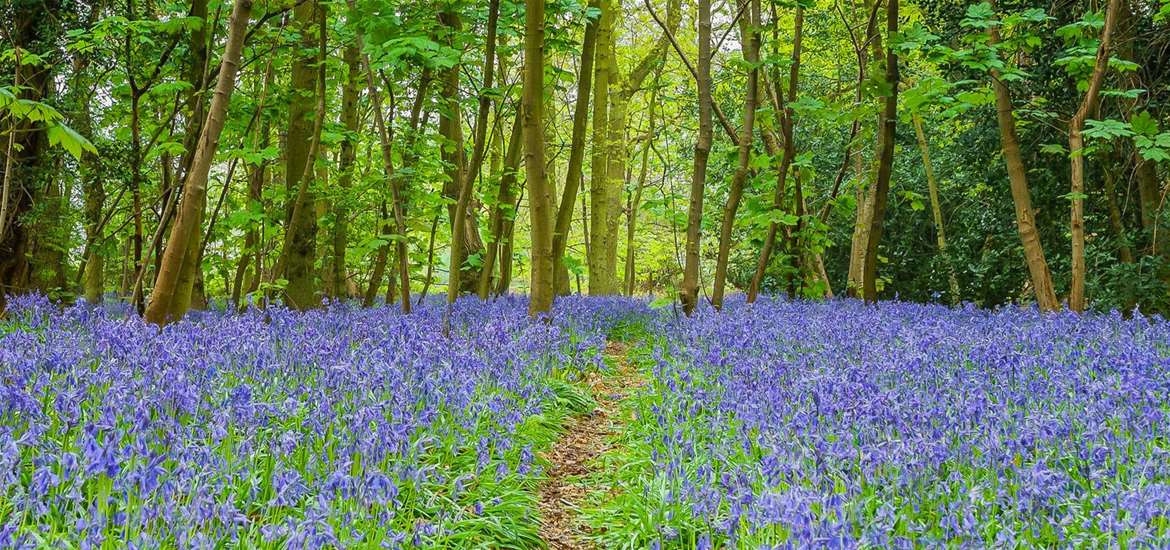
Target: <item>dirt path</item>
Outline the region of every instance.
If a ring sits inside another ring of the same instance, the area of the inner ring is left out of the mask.
[[[597,404],[593,411],[574,417],[567,423],[565,432],[549,451],[541,455],[551,463],[546,470],[547,478],[540,487],[539,502],[541,521],[540,536],[551,550],[594,548],[587,540],[588,528],[580,523],[577,512],[585,497],[596,488],[585,486],[581,479],[598,468],[596,458],[610,449],[609,444],[612,435],[620,431],[619,403],[644,383],[637,371],[626,359],[627,346],[619,342],[608,342],[604,355],[612,359],[613,370],[607,373],[590,373],[587,383]]]

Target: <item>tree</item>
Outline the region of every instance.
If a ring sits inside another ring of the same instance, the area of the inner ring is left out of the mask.
[[[878,247],[882,236],[885,213],[889,191],[889,184],[892,172],[897,120],[897,102],[899,78],[898,59],[893,42],[895,36],[898,31],[898,0],[889,0],[887,10],[887,33],[885,89],[885,107],[882,118],[878,164],[870,223],[866,247],[863,272],[863,294],[866,302],[875,303],[877,299],[877,277]]]
[[[474,133],[472,157],[468,167],[456,172],[462,176],[453,218],[452,240],[448,289],[448,303],[453,303],[458,296],[461,289],[462,266],[465,260],[464,240],[467,230],[468,206],[471,200],[475,180],[478,176],[484,157],[490,102],[489,91],[493,85],[493,71],[495,64],[497,21],[499,9],[499,0],[490,0],[483,72],[483,85],[480,92]],[[461,124],[460,120],[454,120],[452,124]]]
[[[611,294],[612,273],[606,260],[608,219],[612,192],[608,160],[610,151],[609,138],[610,77],[617,63],[613,57],[614,19],[619,0],[601,0],[601,11],[597,37],[597,50],[594,62],[593,95],[593,129],[590,180],[590,209],[591,245],[587,260],[589,275],[589,295]]]
[[[1105,74],[1107,70],[1112,36],[1119,10],[1120,0],[1110,0],[1106,9],[1105,22],[1086,93],[1077,111],[1070,121],[1068,135],[1071,165],[1070,174],[1070,186],[1071,210],[1070,217],[1071,247],[1071,287],[1069,299],[1069,308],[1079,313],[1085,310],[1085,281],[1086,277],[1084,215],[1084,188],[1085,156],[1083,130],[1086,118],[1097,109]]]
[[[698,92],[699,122],[698,134],[694,147],[694,159],[691,179],[686,231],[685,262],[680,294],[680,300],[685,314],[690,315],[697,305],[699,285],[699,253],[703,206],[703,196],[706,178],[707,164],[712,142],[712,122],[711,65],[711,9],[710,0],[698,0],[697,26],[698,58],[696,65],[696,80]]]
[[[597,48],[598,28],[604,13],[601,0],[589,0],[587,12],[597,11],[601,15],[589,18],[585,27],[580,57],[580,71],[577,79],[576,96],[573,112],[570,151],[567,166],[565,183],[563,187],[554,230],[552,251],[554,264],[563,263],[574,208],[582,176],[590,92],[594,71],[594,61]],[[555,283],[557,294],[568,294],[569,284],[568,279],[561,281],[559,274]]]
[[[252,9],[252,0],[236,0],[232,11],[228,41],[222,58],[216,87],[191,165],[184,182],[181,205],[164,252],[161,266],[145,315],[147,321],[161,326],[177,319],[171,306],[178,289],[180,274],[188,252],[190,241],[198,238],[202,211],[206,197],[208,174],[220,140],[232,94],[235,87],[235,77],[239,66],[245,33]]]
[[[544,36],[545,28],[544,1],[528,2],[525,13],[524,66],[522,105],[522,115],[524,119],[524,140],[526,183],[529,195],[531,228],[532,234],[530,300],[529,313],[534,316],[550,311],[554,295],[554,269],[552,253],[553,222],[550,190],[545,177],[543,117],[544,103]]]
[[[1017,226],[1037,303],[1041,310],[1059,310],[1060,306],[1055,294],[1051,276],[1035,223],[1035,219],[1028,182],[1027,171],[1019,145],[1011,92],[999,69],[993,69],[991,73],[995,98],[1002,153],[1007,168],[1015,210]],[[993,48],[1002,41],[997,25],[989,25],[986,30],[989,44]]]
[[[724,206],[711,302],[717,308],[722,308],[727,272],[727,261],[730,253],[732,234],[735,218],[743,193],[744,184],[748,175],[748,167],[751,157],[753,138],[753,129],[759,83],[759,56],[760,42],[759,27],[760,11],[759,0],[743,0],[750,3],[750,16],[741,25],[741,33],[744,43],[742,49],[745,64],[749,67],[745,95],[743,121],[738,150],[737,161],[728,196]]]
[[[301,35],[300,53],[295,54],[291,72],[292,92],[290,96],[285,172],[286,190],[293,198],[289,205],[286,223],[286,246],[282,247],[280,273],[288,281],[283,295],[290,306],[299,309],[306,309],[318,304],[315,282],[316,242],[318,223],[315,207],[316,196],[312,188],[313,168],[319,147],[321,124],[316,121],[324,115],[324,86],[317,86],[317,80],[324,80],[325,62],[324,52],[314,53],[313,48],[315,38],[324,44],[325,38],[324,12],[317,0],[306,0],[297,4],[293,11],[294,25]],[[314,20],[322,22],[315,33]],[[316,112],[310,107],[318,103]]]

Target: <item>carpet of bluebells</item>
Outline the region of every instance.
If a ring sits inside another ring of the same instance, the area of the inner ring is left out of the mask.
[[[533,449],[552,443],[565,416],[592,409],[592,398],[575,383],[583,369],[599,367],[607,330],[646,306],[626,300],[560,299],[556,317],[547,323],[527,318],[527,300],[459,301],[445,323],[445,307],[435,302],[406,317],[392,308],[362,309],[341,305],[301,314],[277,308],[242,313],[200,313],[160,331],[119,306],[58,308],[40,297],[14,298],[0,334],[0,547],[65,548],[262,548],[533,547],[539,545],[534,489],[541,470]]]
[[[633,419],[620,443],[624,450],[596,482],[619,486],[620,497],[599,497],[590,518],[608,547],[759,548],[816,547],[1075,547],[1170,548],[1170,324],[1161,320],[1105,315],[1045,314],[1013,307],[997,311],[885,302],[875,309],[848,300],[820,303],[765,300],[750,305],[739,302],[720,312],[706,310],[691,319],[664,320],[660,333],[635,355],[651,380],[647,390],[628,404]]]
[[[0,547],[78,548],[532,548],[541,546],[535,491],[543,475],[540,452],[554,443],[569,416],[591,411],[595,403],[580,380],[588,369],[608,369],[600,355],[607,338],[630,340],[630,357],[646,381],[623,402],[624,425],[585,482],[597,489],[581,512],[600,548],[973,547],[1170,547],[1170,322],[1141,316],[1050,314],[1015,307],[993,311],[891,302],[872,308],[853,301],[803,302],[767,298],[753,305],[734,300],[721,312],[703,308],[690,319],[628,299],[568,298],[558,300],[551,319],[529,319],[523,298],[424,305],[414,314],[337,305],[302,314],[280,309],[198,313],[160,331],[118,305],[57,307],[38,297],[16,298],[0,329]]]

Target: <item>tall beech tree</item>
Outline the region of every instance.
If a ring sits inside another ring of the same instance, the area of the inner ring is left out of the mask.
[[[877,277],[878,247],[883,234],[886,208],[888,200],[890,179],[892,174],[897,122],[897,105],[899,77],[898,57],[893,43],[898,30],[898,12],[899,0],[887,0],[886,25],[887,37],[885,69],[885,80],[883,84],[884,106],[881,121],[877,174],[875,180],[862,276],[863,296],[866,302],[872,303],[877,301]]]
[[[684,272],[680,289],[680,300],[685,314],[690,315],[698,305],[699,280],[700,272],[699,257],[704,194],[707,172],[707,166],[712,144],[712,131],[711,50],[711,5],[709,0],[698,0],[697,17],[697,44],[698,56],[695,72],[695,77],[698,93],[698,133],[694,147],[694,156],[687,218]]]
[[[1052,278],[1036,226],[1035,213],[1032,204],[1027,172],[1020,146],[1012,95],[1007,83],[998,69],[992,69],[991,73],[994,91],[1002,154],[1007,168],[1014,205],[1018,232],[1023,246],[1024,255],[1037,305],[1043,310],[1059,310],[1060,304],[1055,293]],[[987,29],[988,43],[993,47],[1001,42],[999,27],[991,24]]]
[[[554,295],[554,270],[552,250],[553,228],[552,195],[545,174],[543,116],[544,108],[544,60],[545,9],[543,1],[528,3],[525,12],[524,64],[522,106],[526,183],[528,189],[532,245],[529,313],[533,316],[550,311]]]
[[[749,16],[741,19],[741,33],[743,57],[748,70],[748,75],[745,95],[743,120],[738,149],[736,166],[726,201],[724,205],[711,301],[716,308],[722,308],[726,282],[728,257],[730,253],[732,235],[735,219],[743,193],[751,157],[753,140],[753,130],[759,87],[760,9],[759,0],[743,0],[750,4]]]
[[[1120,8],[1120,0],[1110,0],[1106,8],[1104,24],[1087,90],[1078,109],[1070,121],[1068,132],[1070,167],[1070,195],[1071,203],[1070,222],[1071,244],[1071,285],[1068,308],[1078,312],[1084,311],[1086,305],[1085,290],[1086,279],[1084,218],[1085,170],[1085,155],[1083,129],[1086,119],[1097,110],[1108,65],[1113,32]]]
[[[199,227],[206,198],[208,175],[217,150],[235,85],[235,79],[239,66],[245,33],[252,10],[252,0],[235,0],[231,16],[228,39],[221,62],[217,82],[191,165],[184,182],[182,200],[165,249],[161,266],[145,315],[146,321],[161,325],[176,319],[171,303],[176,297],[181,272],[188,253],[190,241],[199,239]]]

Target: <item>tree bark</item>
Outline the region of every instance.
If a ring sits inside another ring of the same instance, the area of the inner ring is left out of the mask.
[[[335,299],[344,298],[347,294],[346,250],[348,243],[348,194],[352,184],[356,161],[357,134],[360,130],[357,106],[362,85],[361,80],[361,60],[359,43],[355,42],[345,46],[343,57],[347,70],[342,92],[342,102],[341,123],[348,131],[340,144],[338,156],[338,191],[340,196],[333,204],[334,225],[332,239],[332,270],[330,296]]]
[[[485,300],[489,297],[495,264],[505,240],[511,241],[503,237],[506,218],[516,216],[516,211],[509,211],[515,200],[514,186],[521,156],[523,129],[522,112],[518,112],[512,128],[506,149],[503,170],[499,180],[496,203],[493,207],[490,219],[491,232],[494,237],[486,246],[483,269],[478,282],[477,293],[480,298]]]
[[[572,217],[582,176],[590,94],[593,79],[598,30],[602,14],[597,18],[587,21],[583,38],[573,115],[570,148],[566,177],[559,205],[553,238],[553,264],[563,264]],[[568,294],[568,280],[562,281],[558,275],[554,285],[559,294]],[[601,0],[589,0],[587,10],[603,10]]]
[[[610,287],[606,259],[606,235],[610,198],[608,155],[610,151],[608,144],[609,130],[610,81],[613,49],[614,0],[602,0],[600,20],[597,34],[596,57],[594,62],[593,129],[590,181],[591,245],[587,255],[589,295],[608,295]]]
[[[323,98],[316,97],[324,92],[315,83],[319,72],[324,73],[324,59],[311,53],[315,38],[324,41],[324,25],[320,25],[321,36],[316,36],[312,25],[315,19],[325,17],[316,0],[306,0],[297,4],[293,11],[294,27],[301,33],[300,53],[293,61],[291,71],[291,84],[285,178],[287,191],[296,198],[290,204],[286,229],[288,245],[282,255],[282,275],[287,281],[284,296],[289,305],[298,309],[307,309],[317,304],[315,284],[316,239],[318,227],[315,209],[307,206],[316,203],[316,197],[307,180],[313,177],[312,165],[319,147],[319,129],[310,116],[313,112],[312,105],[323,103]]]
[[[198,240],[201,209],[206,196],[207,180],[224,125],[243,46],[244,37],[252,6],[252,0],[237,0],[234,6],[230,24],[228,40],[222,60],[214,95],[191,166],[184,183],[181,208],[175,221],[163,257],[162,267],[155,282],[150,303],[146,311],[146,320],[160,326],[175,319],[170,304],[174,298],[179,280],[179,275],[191,240]]]
[[[643,191],[645,187],[648,174],[650,151],[655,138],[656,126],[656,105],[659,95],[659,84],[664,64],[659,64],[656,69],[653,87],[647,108],[648,125],[646,142],[643,147],[642,156],[637,185],[627,207],[627,235],[624,280],[624,287],[627,296],[633,296],[634,292],[636,274],[635,265],[635,256],[636,250],[635,239],[636,229]]]
[[[525,57],[522,102],[522,115],[524,119],[524,138],[527,187],[529,192],[532,250],[529,315],[536,316],[550,310],[554,296],[554,270],[552,254],[553,221],[552,216],[552,199],[545,176],[543,117],[544,103],[544,37],[545,27],[544,2],[533,2],[527,4],[524,47]]]
[[[712,102],[710,69],[711,53],[711,0],[698,0],[697,31],[698,58],[695,71],[698,91],[699,125],[698,134],[694,148],[694,159],[690,190],[686,236],[684,273],[680,293],[680,301],[686,315],[691,315],[697,306],[699,285],[699,258],[704,191],[708,159],[710,153],[712,137]]]
[[[1025,257],[1038,307],[1045,311],[1060,310],[1060,304],[1056,297],[1050,272],[1036,226],[1027,177],[1027,168],[1023,161],[1018,139],[1011,92],[997,70],[992,70],[997,109],[997,119],[1000,131],[1001,147],[1010,181],[1011,191],[1016,212],[1017,228],[1020,235]],[[988,28],[989,42],[993,46],[1001,41],[997,26]]]
[[[192,87],[186,98],[186,112],[189,113],[184,140],[184,153],[179,164],[185,181],[185,174],[189,171],[205,119],[204,89],[207,85],[206,79],[208,58],[207,29],[210,25],[208,18],[208,0],[193,0],[189,14],[202,20],[202,24],[191,32],[188,43],[190,54],[186,70],[186,79]],[[190,309],[195,298],[197,273],[201,268],[201,239],[192,239],[182,265],[175,297],[172,301],[170,315],[177,320]],[[203,220],[199,220],[196,225],[201,226]],[[170,220],[163,220],[164,225]]]
[[[249,293],[255,291],[254,285],[258,286],[261,277],[263,252],[261,248],[262,227],[258,228],[253,221],[246,230],[244,245],[237,268],[231,296],[231,303],[241,306],[241,300],[244,294],[244,283],[248,270],[252,266],[253,274],[247,288]],[[249,175],[248,202],[248,209],[263,209],[263,190],[266,177],[268,161],[262,160],[252,168]],[[271,138],[271,123],[268,117],[262,117],[257,148],[268,148]],[[268,63],[265,70],[261,97],[266,98],[274,80],[273,64]],[[263,109],[263,102],[259,108]]]
[[[461,171],[462,179],[459,183],[458,197],[453,218],[452,243],[450,251],[450,267],[447,298],[448,303],[452,303],[458,298],[461,288],[462,266],[466,258],[464,247],[468,207],[471,201],[475,181],[481,168],[485,149],[490,101],[488,90],[492,88],[495,63],[496,37],[499,0],[490,0],[485,43],[485,57],[483,67],[483,83],[479,97],[470,165]],[[453,28],[458,29],[458,19],[453,17]]]
[[[758,65],[760,42],[759,27],[760,11],[759,0],[743,0],[751,3],[749,18],[741,23],[741,34],[744,42],[742,53],[745,62],[749,68],[744,105],[743,123],[740,136],[736,168],[730,186],[728,197],[724,205],[711,300],[714,308],[722,309],[727,273],[727,264],[730,252],[735,217],[743,194],[743,190],[747,177],[753,142],[753,130],[758,90]]]
[[[1088,116],[1097,110],[1105,74],[1108,68],[1109,53],[1113,30],[1118,15],[1120,0],[1110,0],[1106,9],[1104,26],[1088,88],[1080,106],[1069,123],[1069,154],[1071,163],[1070,176],[1070,194],[1071,198],[1070,219],[1071,245],[1071,283],[1069,301],[1069,309],[1083,313],[1086,303],[1085,293],[1086,267],[1085,261],[1084,206],[1083,198],[1085,193],[1084,174],[1085,169],[1083,127]]]
[[[787,176],[795,155],[794,131],[795,125],[794,112],[790,105],[796,100],[802,48],[803,26],[803,7],[798,6],[795,13],[793,49],[790,65],[788,95],[786,101],[781,90],[779,76],[775,76],[773,84],[778,88],[773,94],[774,108],[777,113],[784,142],[780,167],[777,171],[777,180],[773,198],[772,210],[776,212],[782,212],[786,191]],[[771,221],[757,262],[756,269],[748,290],[747,299],[749,303],[754,302],[758,296],[774,249],[779,227],[777,222]]]
[[[947,247],[938,187],[931,159],[929,146],[921,116],[917,113],[912,113],[912,121],[915,127],[916,137],[923,160],[927,180],[929,199],[931,204],[932,218],[936,233],[936,240],[940,254],[943,258],[948,274],[948,281],[952,304],[957,304],[960,299],[960,292],[957,277],[946,251]]]
[[[894,37],[898,31],[898,10],[899,0],[889,0],[887,6],[886,83],[890,88],[889,93],[886,97],[882,123],[877,176],[875,180],[875,186],[869,232],[866,247],[866,255],[863,266],[863,297],[867,303],[877,303],[877,278],[878,248],[882,235],[892,169],[897,121],[897,101],[899,77],[898,58],[894,48]]]
[[[408,230],[405,220],[405,199],[402,179],[396,176],[393,163],[391,127],[385,120],[381,95],[375,80],[373,67],[368,56],[363,53],[362,59],[366,74],[366,85],[373,107],[374,121],[379,140],[384,172],[388,181],[391,192],[392,210],[395,227],[396,268],[399,279],[398,290],[401,295],[401,306],[403,313],[409,314],[412,309],[409,269]],[[407,151],[412,151],[419,131],[420,117],[430,78],[428,72],[424,70],[421,76],[416,98],[411,113],[411,134],[408,138]],[[387,246],[382,246],[379,251],[377,267],[363,301],[367,307],[371,305],[381,281],[388,254]],[[362,49],[363,39],[360,33],[357,37],[358,49]],[[383,218],[385,218],[385,206],[383,202]],[[381,223],[385,230],[387,224]]]

